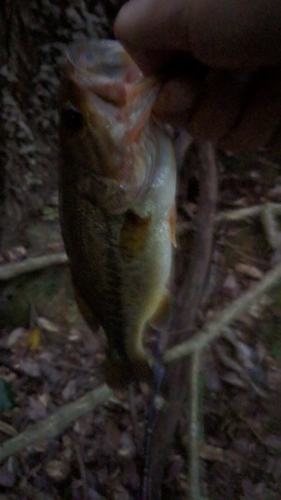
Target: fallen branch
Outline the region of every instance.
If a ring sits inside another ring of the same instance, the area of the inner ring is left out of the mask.
[[[211,258],[217,196],[217,176],[215,155],[212,143],[198,144],[199,170],[199,180],[200,186],[196,232],[189,261],[189,267],[178,294],[173,315],[173,320],[170,326],[171,333],[180,332],[173,336],[173,341],[178,343],[187,338],[187,332],[193,327],[197,312],[200,305]],[[190,373],[190,365],[189,360],[182,360],[167,369],[167,382],[164,396],[168,403],[159,413],[158,421],[153,433],[151,468],[150,476],[153,480],[151,484],[150,498],[154,500],[161,497],[161,489],[163,484],[164,470],[168,458],[174,435],[186,401],[189,395]],[[189,457],[191,462],[193,457]]]
[[[50,266],[57,265],[66,264],[68,261],[67,255],[63,252],[61,253],[53,254],[45,256],[39,257],[29,258],[19,262],[11,263],[0,266],[0,281],[5,281],[27,273],[33,272]]]
[[[260,216],[266,207],[271,212],[277,214],[281,214],[281,203],[267,203],[260,205],[255,205],[255,206],[238,209],[231,210],[222,212],[217,214],[215,219],[216,223],[227,221],[237,221],[242,220],[248,217],[255,217]]]
[[[252,303],[258,301],[261,297],[263,295],[271,290],[274,286],[278,285],[281,278],[281,263],[263,276],[263,277],[259,283],[251,288],[227,307],[206,325],[202,330],[198,332],[189,340],[175,347],[168,350],[164,356],[164,362],[169,363],[173,362],[191,354],[198,350],[206,348],[210,343],[221,335],[224,329],[234,321],[238,319],[240,315],[247,311]]]
[[[192,357],[191,372],[191,378],[190,383],[191,387],[190,402],[190,413],[189,436],[189,474],[190,496],[190,500],[196,500],[200,499],[200,474],[199,451],[198,433],[199,421],[199,377],[201,365],[201,350],[197,349]]]
[[[78,418],[94,409],[98,405],[107,401],[112,394],[111,390],[105,383],[103,385],[92,391],[90,391],[76,401],[65,405],[44,420],[34,425],[30,425],[26,430],[17,436],[4,442],[4,443],[0,448],[0,461],[25,449],[35,444],[40,440],[44,438],[52,438],[63,431]]]

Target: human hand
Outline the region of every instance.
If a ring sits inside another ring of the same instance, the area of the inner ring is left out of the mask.
[[[164,82],[154,109],[156,115],[163,120],[178,125],[184,126],[191,135],[198,139],[214,141],[219,147],[232,150],[243,150],[265,145],[281,151],[281,6],[280,0],[247,0],[178,0],[132,0],[123,6],[116,19],[114,32],[146,74],[157,74]]]

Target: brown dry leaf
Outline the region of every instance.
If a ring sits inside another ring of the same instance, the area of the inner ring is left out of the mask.
[[[124,432],[121,437],[120,442],[120,447],[118,451],[118,455],[123,458],[130,459],[132,459],[135,454],[135,446],[130,433]]]
[[[0,467],[0,485],[3,487],[7,488],[11,488],[15,483],[16,477],[15,479],[15,474],[11,472],[8,470],[8,466],[6,464]]]
[[[12,248],[6,252],[6,257],[9,262],[17,262],[22,260],[26,258],[27,253],[26,249],[22,246],[18,246]]]
[[[46,318],[42,317],[38,317],[37,320],[38,327],[48,332],[53,333],[59,333],[59,329],[56,325]]]
[[[203,445],[200,451],[200,458],[211,461],[232,462],[242,463],[243,461],[243,457],[236,453],[232,450],[225,450],[218,447],[207,444],[203,444]]]
[[[229,297],[233,299],[238,297],[240,291],[240,287],[238,283],[237,279],[235,275],[231,273],[232,274],[228,274],[223,284],[223,288]]]
[[[41,375],[40,365],[32,359],[30,358],[26,358],[22,360],[21,360],[19,364],[20,369],[28,375],[32,376],[33,377],[40,377]]]
[[[49,477],[53,479],[55,481],[60,481],[64,480],[67,476],[69,472],[69,467],[68,463],[60,461],[61,460],[52,460],[46,465],[45,469]]]
[[[77,387],[76,380],[74,379],[72,380],[70,380],[65,387],[62,392],[62,395],[63,399],[67,401],[68,400],[74,396],[76,395]]]
[[[236,271],[241,274],[250,278],[257,279],[261,279],[263,275],[262,271],[255,266],[241,263],[238,263],[235,267]]]
[[[6,345],[7,347],[11,347],[15,344],[16,344],[19,339],[25,335],[26,331],[24,328],[20,327],[11,331],[6,340]]]
[[[114,494],[113,498],[116,500],[129,500],[130,498],[130,496],[126,489],[120,484],[116,484],[114,488]]]
[[[29,396],[29,406],[28,406],[26,411],[31,420],[36,421],[41,418],[45,418],[47,415],[46,409],[43,403],[37,399],[31,396],[30,398]]]
[[[253,359],[254,359],[255,353],[254,349],[253,349],[243,342],[239,341],[235,342],[235,346],[237,350],[237,357],[239,361],[246,369],[251,370],[254,368],[254,364]]]
[[[97,491],[91,488],[88,489],[89,500],[106,500],[106,498],[105,497],[100,495]]]
[[[231,385],[238,387],[245,388],[246,386],[246,385],[242,380],[236,373],[232,372],[227,372],[222,376],[222,380],[225,382],[229,383]]]

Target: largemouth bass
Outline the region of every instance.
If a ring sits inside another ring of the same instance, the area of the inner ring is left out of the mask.
[[[152,360],[148,360],[143,345],[143,337],[147,323],[157,327],[167,318],[172,257],[172,246],[175,241],[175,203],[176,171],[173,147],[163,127],[154,120],[151,110],[159,89],[155,79],[144,77],[118,41],[92,41],[79,44],[68,53],[68,59],[60,93],[60,136],[61,154],[59,187],[60,195],[60,216],[62,231],[78,304],[82,313],[92,329],[102,326],[108,339],[107,380],[112,385],[123,385],[134,377],[150,381]]]

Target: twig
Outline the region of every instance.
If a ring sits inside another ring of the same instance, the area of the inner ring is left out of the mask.
[[[248,217],[253,217],[260,216],[266,205],[272,213],[281,214],[281,203],[268,203],[260,205],[255,205],[255,206],[238,209],[231,210],[222,212],[217,214],[215,219],[216,223],[227,221],[236,221],[244,219]]]
[[[23,432],[17,436],[4,442],[4,443],[0,448],[0,460],[2,460],[21,451],[34,444],[39,440],[46,438],[50,438],[55,436],[66,429],[74,421],[81,416],[90,411],[98,405],[108,400],[112,393],[111,389],[105,384],[92,391],[90,391],[76,401],[68,404],[60,408],[54,413],[43,421],[29,427]]]
[[[190,382],[191,386],[190,403],[190,417],[189,440],[189,466],[190,488],[190,500],[196,500],[200,499],[200,475],[199,452],[198,440],[199,404],[199,381],[201,350],[196,350],[192,357],[191,374],[191,378]]]
[[[59,265],[68,263],[68,259],[66,254],[64,252],[60,253],[44,256],[40,257],[29,258],[19,262],[11,263],[0,266],[0,281],[5,281],[14,278],[23,274],[33,272],[40,269],[51,266],[55,265]]]
[[[261,218],[266,235],[269,242],[272,248],[276,250],[281,247],[281,242],[280,231],[278,230],[278,226],[277,222],[274,217],[274,213],[281,213],[281,210],[276,212],[276,207],[272,208],[272,204],[264,204],[261,214]]]
[[[225,211],[222,212],[217,214],[215,219],[217,224],[218,223],[228,221],[238,221],[244,219],[248,217],[255,217],[260,215],[261,211],[262,205],[255,205],[255,206],[238,209],[231,210]]]
[[[170,327],[170,332],[179,331],[185,332],[192,328],[201,300],[211,255],[214,227],[216,203],[217,199],[217,176],[214,150],[210,142],[198,146],[200,165],[200,180],[199,209],[197,219],[197,230],[190,260],[189,270],[177,297],[177,301],[175,305],[174,318]],[[168,459],[173,437],[189,392],[190,372],[189,360],[182,360],[167,369],[167,387],[165,398],[168,402],[159,413],[158,421],[153,434],[153,453],[151,463],[151,476],[154,480],[151,486],[151,499],[155,500],[160,498],[164,474],[164,467]],[[186,332],[176,336],[176,341],[180,342],[186,338]]]
[[[237,246],[228,241],[226,241],[221,245],[226,246],[234,250],[237,254],[238,255],[245,259],[246,259],[251,262],[255,263],[259,265],[263,266],[268,263],[265,261],[250,255],[244,252]]]
[[[18,433],[16,429],[10,425],[5,422],[4,422],[0,420],[0,431],[6,434],[11,436],[15,436],[19,434]]]
[[[189,340],[175,347],[168,350],[164,356],[164,363],[170,363],[180,359],[184,356],[187,356],[199,349],[203,349],[222,334],[223,330],[233,322],[238,319],[240,315],[247,311],[252,303],[258,301],[260,297],[271,290],[274,286],[278,285],[281,275],[281,263],[263,276],[263,277],[259,283],[251,288],[226,308],[207,324],[202,330],[198,332]]]
[[[83,492],[83,496],[84,500],[88,500],[89,495],[88,492],[87,478],[85,465],[81,451],[81,447],[79,441],[77,437],[75,437],[75,448],[80,472],[82,483]]]
[[[55,361],[50,361],[50,364],[53,366],[68,368],[72,370],[76,370],[80,372],[82,371],[88,373],[88,374],[91,372],[92,368],[90,367],[85,367],[70,363],[66,362],[62,360],[58,361],[54,360]]]

